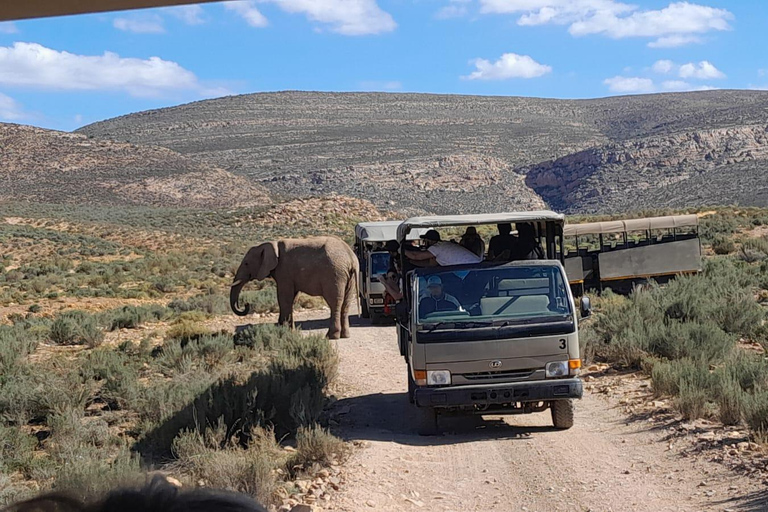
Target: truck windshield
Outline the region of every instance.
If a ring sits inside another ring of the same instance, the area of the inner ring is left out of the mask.
[[[475,326],[496,326],[522,323],[559,321],[572,314],[570,302],[566,290],[566,282],[559,267],[552,266],[530,267],[508,267],[502,266],[466,271],[457,270],[426,273],[419,276],[414,296],[418,297],[417,308],[419,323],[429,328]]]
[[[371,275],[381,275],[386,274],[389,268],[390,256],[388,252],[378,252],[371,254],[371,264],[370,271]]]

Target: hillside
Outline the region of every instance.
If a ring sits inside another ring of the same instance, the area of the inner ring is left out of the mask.
[[[2,153],[0,169],[0,200],[22,200],[40,202],[106,205],[178,206],[203,207],[260,205],[270,202],[265,190],[244,178],[208,164],[196,161],[166,148],[146,146],[92,139],[85,136],[10,124],[0,124],[0,146]]]
[[[371,200],[378,206],[401,210],[423,210],[441,213],[539,207],[545,204],[567,211],[607,211],[626,207],[627,196],[646,207],[645,200],[663,200],[671,206],[712,201],[739,204],[762,204],[762,193],[755,193],[751,184],[762,175],[765,138],[760,136],[761,127],[768,125],[768,91],[710,91],[576,100],[412,94],[282,92],[227,97],[125,116],[90,125],[78,130],[83,134],[139,144],[158,144],[195,159],[258,181],[274,195],[291,197],[335,193]],[[691,193],[715,183],[729,184],[691,199]],[[673,182],[682,197],[663,197]],[[739,179],[733,184],[731,173],[738,168]],[[659,151],[645,151],[650,144]]]

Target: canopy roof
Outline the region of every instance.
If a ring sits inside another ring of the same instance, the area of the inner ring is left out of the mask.
[[[33,18],[112,11],[156,7],[180,5],[216,1],[214,0],[5,0],[0,3],[0,21],[16,20]]]
[[[564,223],[564,215],[545,210],[538,211],[518,212],[510,212],[486,214],[455,215],[414,217],[403,221],[397,229],[397,241],[403,241],[408,233],[415,228],[429,229],[443,227],[466,226],[473,226],[491,224],[546,221],[555,222],[561,225]]]
[[[577,236],[589,234],[596,234],[615,233],[637,231],[645,231],[659,229],[670,229],[689,226],[698,226],[698,216],[694,214],[688,215],[667,216],[648,218],[634,219],[566,225],[564,228],[564,236]]]
[[[403,221],[381,221],[379,222],[365,222],[357,224],[355,228],[355,236],[359,239],[370,242],[384,242],[397,239],[398,227]],[[425,233],[426,229],[411,230],[408,236],[408,240],[415,240]]]

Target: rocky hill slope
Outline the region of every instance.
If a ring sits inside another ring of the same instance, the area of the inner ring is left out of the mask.
[[[768,125],[768,91],[710,91],[706,92],[617,97],[592,100],[558,100],[511,97],[484,97],[414,94],[284,92],[234,96],[134,114],[86,126],[79,132],[109,140],[158,144],[197,160],[255,180],[276,196],[290,197],[336,193],[371,200],[379,207],[445,213],[540,207],[545,203],[566,211],[602,211],[625,207],[628,196],[640,204],[652,199],[680,205],[692,200],[748,204],[762,200],[748,184],[763,173],[761,126]],[[665,198],[673,183],[681,197]],[[709,190],[716,182],[730,185]],[[732,173],[738,171],[739,179],[732,184]],[[694,200],[691,193],[707,188]]]
[[[94,139],[85,136],[10,124],[0,124],[0,200],[22,200],[57,203],[207,207],[260,205],[270,202],[265,190],[245,178],[162,147],[145,146]]]

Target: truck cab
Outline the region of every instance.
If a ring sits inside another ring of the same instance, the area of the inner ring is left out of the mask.
[[[563,216],[550,211],[530,212],[412,218],[403,222],[398,229],[398,240],[405,240],[412,229],[432,229],[448,231],[458,227],[504,224],[525,224],[534,227],[537,259],[483,261],[468,265],[415,267],[402,250],[399,255],[405,271],[402,284],[405,293],[397,314],[398,340],[407,364],[409,397],[421,419],[420,432],[431,433],[437,430],[439,414],[449,413],[472,414],[520,414],[550,410],[555,428],[567,429],[573,425],[573,400],[582,397],[577,317],[589,315],[589,300],[582,301],[582,310],[577,310],[560,257],[562,250]]]

